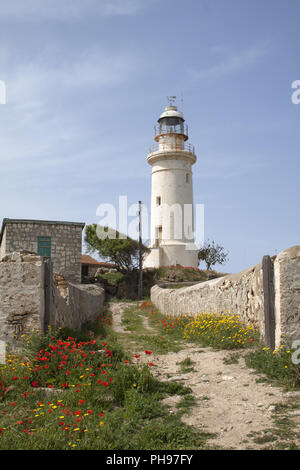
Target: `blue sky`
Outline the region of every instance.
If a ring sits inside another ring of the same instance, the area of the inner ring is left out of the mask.
[[[300,80],[299,33],[300,2],[294,0],[0,0],[0,78],[6,85],[6,104],[0,106],[0,217],[97,222],[96,209],[102,203],[117,204],[119,195],[128,195],[128,205],[141,200],[149,207],[151,186],[151,169],[146,161],[148,149],[153,142],[153,127],[167,102],[167,95],[177,95],[179,107],[183,95],[183,111],[198,160],[194,168],[194,203],[205,204],[205,238],[221,243],[229,252],[229,260],[222,270],[236,272],[257,264],[265,254],[274,254],[299,243],[299,136],[300,106],[292,103],[292,81]]]

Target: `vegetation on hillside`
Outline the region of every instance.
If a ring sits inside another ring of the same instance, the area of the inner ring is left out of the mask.
[[[115,334],[111,328],[111,314],[105,311],[94,323],[89,323],[78,333],[66,329],[50,330],[45,336],[36,331],[30,336],[22,336],[21,353],[8,352],[6,364],[0,366],[0,449],[95,449],[99,450],[122,449],[174,449],[200,449],[209,448],[207,441],[212,435],[198,430],[183,423],[180,418],[194,406],[193,391],[177,382],[161,382],[151,373],[154,366],[152,354],[166,354],[170,351],[178,351],[186,341],[218,349],[233,350],[232,361],[236,361],[242,350],[248,366],[266,375],[266,379],[292,390],[300,387],[300,365],[292,362],[293,350],[284,345],[276,351],[271,351],[260,343],[257,331],[229,315],[219,316],[209,312],[191,316],[170,317],[161,314],[149,300],[139,304],[130,302],[124,317],[124,325],[131,333],[129,343],[127,334]],[[175,412],[170,413],[168,406],[161,400],[173,394],[182,397]],[[193,368],[193,360],[185,359],[180,365],[185,372]],[[143,333],[143,323],[147,319],[151,334]]]
[[[214,241],[210,242],[208,239],[204,244],[199,250],[198,255],[199,262],[204,261],[206,265],[206,270],[210,270],[212,266],[217,265],[215,264],[224,265],[228,258],[228,252],[225,252],[225,248],[220,245],[215,243]]]
[[[114,264],[120,273],[126,274],[131,273],[137,270],[139,266],[140,247],[139,242],[133,239],[107,227],[103,227],[96,224],[87,225],[85,229],[85,236],[84,240],[86,245],[87,251],[91,253],[97,253],[101,258]],[[142,256],[143,257],[149,252],[149,248],[142,244],[141,246]]]
[[[133,355],[123,350],[115,335],[111,331],[111,319],[108,315],[99,317],[94,324],[89,324],[80,332],[69,331],[65,329],[55,331],[49,330],[48,334],[43,336],[36,330],[30,337],[23,337],[23,348],[20,354],[8,353],[6,365],[0,365],[0,449],[4,450],[15,449],[46,449],[50,450],[87,449],[105,450],[114,449],[200,449],[205,447],[209,434],[201,432],[181,422],[182,409],[171,415],[167,406],[162,403],[163,398],[174,394],[185,396],[191,394],[191,390],[177,383],[160,382],[151,375],[151,351],[146,349],[143,354],[149,361],[144,365],[136,365],[132,363]]]

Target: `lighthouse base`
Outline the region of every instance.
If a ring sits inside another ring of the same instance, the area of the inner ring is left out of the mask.
[[[185,267],[192,267],[197,268],[199,264],[198,255],[198,250],[196,246],[191,244],[186,244],[182,243],[178,244],[173,244],[170,243],[166,244],[162,244],[158,247],[153,247],[150,252],[145,259],[143,266],[145,268],[157,268],[165,266],[174,266],[179,265]]]

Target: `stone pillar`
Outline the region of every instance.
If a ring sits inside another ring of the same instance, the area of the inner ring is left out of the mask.
[[[275,303],[275,319],[276,323],[275,338],[275,348],[279,347],[286,339],[290,341],[300,339],[300,246],[294,246],[280,253],[276,258],[274,262]]]

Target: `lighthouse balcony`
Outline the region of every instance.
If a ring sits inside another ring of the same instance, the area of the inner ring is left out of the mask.
[[[195,155],[195,148],[191,143],[177,142],[168,142],[164,143],[161,142],[154,144],[149,148],[149,153],[164,152],[170,151],[172,152],[177,151],[182,152],[186,152],[191,153]]]
[[[192,144],[183,142],[168,142],[164,143],[160,142],[152,145],[149,149],[149,153],[147,159],[149,164],[153,163],[157,160],[164,159],[183,158],[187,160],[193,165],[197,160],[194,147]]]

